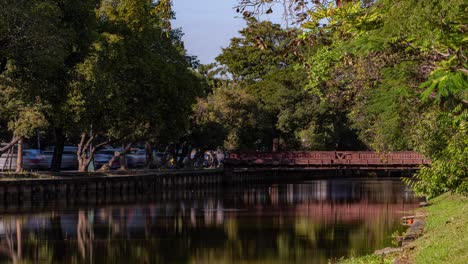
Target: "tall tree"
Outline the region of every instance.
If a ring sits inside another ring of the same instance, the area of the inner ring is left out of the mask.
[[[65,34],[61,27],[60,19],[62,15],[57,1],[15,1],[3,0],[1,4],[0,14],[2,18],[0,25],[0,122],[8,125],[8,129],[13,136],[10,144],[0,149],[0,154],[6,151],[16,143],[35,134],[36,130],[43,128],[47,125],[46,116],[52,105],[47,95],[56,88],[55,80],[56,72],[61,70],[63,62],[66,56],[66,51],[64,39]]]
[[[260,22],[253,18],[247,20],[247,26],[243,29],[239,31],[240,37],[232,38],[230,45],[222,50],[222,53],[215,59],[220,63],[227,66],[228,71],[233,75],[234,79],[242,80],[251,83],[262,79],[272,71],[286,68],[296,62],[296,58],[293,50],[295,37],[299,32],[293,28],[288,30],[282,29],[280,25],[267,21]]]
[[[346,104],[353,127],[358,130],[361,139],[377,150],[418,150],[433,159],[432,168],[422,170],[417,176],[421,179],[416,185],[416,189],[430,195],[436,195],[448,190],[454,190],[466,194],[466,174],[457,172],[466,171],[466,167],[458,161],[466,157],[466,142],[462,140],[454,144],[453,140],[458,139],[465,133],[463,127],[466,109],[467,65],[464,36],[466,25],[466,4],[462,1],[450,1],[424,2],[408,0],[395,2],[383,0],[364,8],[360,3],[347,3],[338,7],[334,6],[320,8],[311,14],[312,20],[305,25],[307,32],[306,36],[319,43],[317,51],[310,54],[307,64],[309,70],[310,90],[322,97],[324,101],[331,101],[335,97],[342,101],[345,96],[334,96],[345,93],[351,95],[352,100]],[[455,122],[447,122],[446,116],[453,116]],[[320,24],[325,18],[329,23]],[[447,159],[454,161],[447,166]],[[441,185],[442,180],[451,183]]]
[[[168,141],[176,139],[185,133],[192,104],[198,92],[199,81],[189,67],[179,35],[174,31],[166,32],[160,25],[161,18],[157,8],[151,1],[121,0],[123,1],[103,1],[97,13],[100,26],[99,38],[92,44],[91,51],[82,64],[77,67],[77,76],[72,96],[72,101],[77,110],[75,118],[77,127],[81,135],[78,151],[80,170],[86,170],[97,148],[101,146],[118,140],[127,143],[152,139]],[[93,147],[91,143],[100,137],[102,142]]]
[[[299,38],[307,48],[302,63],[308,74],[308,90],[320,98],[320,103],[331,116],[339,117],[331,125],[342,125],[345,129],[353,128],[367,145],[377,151],[417,149],[433,160],[432,165],[422,170],[415,176],[421,180],[414,184],[417,191],[433,196],[450,190],[466,194],[468,189],[466,169],[467,149],[466,120],[468,77],[466,47],[466,1],[460,0],[425,1],[410,0],[350,1],[250,1],[239,1],[238,11],[249,17],[259,14],[272,12],[272,5],[284,4],[287,15],[293,15],[296,22],[301,23],[304,31]],[[302,112],[314,112],[314,108]],[[318,120],[325,120],[323,115]],[[298,120],[305,119],[301,115]],[[305,8],[310,12],[304,13]]]
[[[68,99],[75,79],[73,72],[78,65],[83,62],[89,51],[90,46],[96,36],[97,25],[95,13],[95,8],[100,5],[100,0],[86,0],[82,1],[64,0],[56,0],[59,9],[61,13],[59,22],[64,35],[65,56],[61,68],[56,71],[53,89],[49,89],[45,95],[52,108],[47,113],[47,117],[50,121],[53,132],[55,144],[51,167],[52,171],[59,171],[61,167],[63,148],[66,140],[73,140],[73,130],[71,121],[73,113],[71,113]]]
[[[224,88],[218,88],[205,99],[199,99],[197,103],[194,107],[194,115],[196,127],[195,134],[198,138],[200,147],[212,148],[223,146],[227,149],[256,149],[259,137],[258,130],[258,119],[260,114],[258,102],[255,97],[252,96],[240,89]]]
[[[319,101],[319,94],[310,93],[304,88],[307,84],[307,68],[297,67],[305,62],[307,54],[318,48],[305,46],[311,41],[306,38],[299,38],[300,33],[299,29],[284,29],[279,25],[266,21],[260,22],[250,17],[246,27],[240,31],[240,37],[233,38],[230,44],[217,58],[233,76],[237,82],[236,89],[243,89],[257,99],[262,114],[260,119],[258,119],[259,141],[268,148],[272,150],[273,142],[282,142],[281,148],[332,149],[360,149],[362,145],[356,136],[356,132],[349,128],[349,122],[346,116],[347,111],[345,107],[344,98],[348,98],[346,102],[352,100],[348,96],[336,95],[335,100],[327,103]],[[299,105],[306,107],[310,112],[304,111]]]

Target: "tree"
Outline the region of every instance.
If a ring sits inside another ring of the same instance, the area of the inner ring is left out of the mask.
[[[81,1],[59,1],[55,0],[41,1],[10,1],[4,0],[2,4],[2,27],[1,37],[2,41],[1,70],[4,83],[12,88],[16,87],[15,98],[12,102],[20,102],[23,106],[15,108],[22,110],[25,104],[30,109],[35,109],[36,117],[41,114],[42,118],[37,120],[47,120],[48,124],[54,128],[56,139],[52,168],[59,171],[66,129],[70,115],[67,109],[67,96],[69,91],[70,73],[86,52],[93,34],[94,11],[97,1],[93,0]],[[32,131],[44,127],[44,121],[41,126],[36,126]],[[10,96],[14,93],[2,93],[6,96]],[[11,119],[21,120],[12,116]],[[34,125],[35,121],[28,124]]]
[[[121,153],[117,154],[116,158],[125,153],[134,142],[148,140],[161,140],[166,142],[176,139],[185,133],[192,104],[199,90],[199,81],[190,69],[180,38],[180,34],[176,31],[165,32],[160,26],[160,18],[157,7],[150,1],[103,1],[98,12],[99,26],[101,30],[87,57],[77,68],[77,75],[70,101],[75,109],[75,124],[82,137],[78,149],[78,155],[81,171],[85,171],[96,150],[103,145],[118,141],[125,143]],[[102,141],[93,147],[91,143],[99,137]]]
[[[194,107],[194,119],[197,126],[194,134],[204,139],[201,147],[207,147],[212,148],[223,145],[227,149],[256,149],[258,136],[257,121],[259,117],[259,110],[257,101],[250,95],[241,89],[225,88],[219,88],[205,99],[199,99],[197,103]],[[215,134],[214,138],[209,136]]]
[[[318,8],[331,6],[333,5],[338,7],[348,2],[361,2],[364,7],[374,2],[374,0],[364,0],[360,1],[348,0],[316,0],[312,1],[296,0],[238,0],[238,5],[236,5],[236,12],[241,14],[246,18],[268,14],[270,14],[274,12],[275,7],[279,6],[283,12],[283,18],[287,23],[300,24],[309,19],[310,13],[314,11]]]
[[[276,126],[278,114],[297,93],[302,90],[300,74],[304,71],[295,71],[291,69],[297,61],[293,51],[295,37],[298,31],[293,29],[289,30],[282,29],[280,25],[269,22],[260,22],[252,18],[247,20],[247,27],[240,31],[241,37],[232,39],[230,44],[216,59],[235,79],[234,83],[228,84],[226,89],[238,89],[247,93],[255,99],[259,113],[255,122],[258,136],[256,148],[271,149],[275,138],[279,137],[280,132]]]
[[[8,125],[8,130],[13,134],[12,139],[8,145],[0,150],[0,154],[6,151],[24,138],[34,135],[36,130],[45,128],[47,124],[46,116],[52,105],[45,95],[55,88],[55,72],[60,71],[66,53],[63,40],[64,34],[60,24],[61,11],[56,1],[6,1],[2,1],[0,28],[0,114],[1,122]],[[21,165],[22,153],[18,153],[19,165]],[[21,166],[17,166],[17,170],[21,170]]]
[[[406,181],[411,185],[420,193],[426,194],[430,197],[434,197],[449,191],[466,195],[468,194],[468,182],[467,175],[468,167],[466,161],[468,158],[468,135],[466,125],[468,121],[468,112],[467,108],[460,104],[453,109],[452,112],[431,112],[432,118],[424,119],[419,123],[419,128],[414,138],[414,143],[419,145],[416,149],[433,157],[433,161],[430,167],[422,168],[416,175],[418,182]]]
[[[287,111],[285,117],[280,116],[280,124],[283,129],[291,129],[288,116],[297,123],[309,123],[311,127],[300,134],[306,135],[311,131],[330,131],[325,134],[331,135],[341,130],[358,133],[360,139],[373,149],[381,151],[416,149],[432,159],[432,165],[415,175],[420,180],[413,185],[417,191],[434,196],[446,191],[453,191],[466,194],[466,143],[466,130],[464,126],[466,119],[468,77],[466,47],[466,2],[461,0],[425,1],[408,0],[400,1],[385,0],[377,1],[254,1],[239,1],[238,11],[249,17],[259,14],[272,12],[272,5],[282,3],[286,8],[288,15],[293,15],[296,22],[302,23],[304,31],[299,37],[301,44],[307,47],[302,54],[302,63],[308,74],[308,91],[320,99],[316,104],[298,107],[301,111]],[[344,133],[347,139],[354,133]],[[305,122],[306,118],[313,122]],[[337,120],[331,122],[326,119]]]
[[[316,52],[310,53],[307,65],[310,70],[310,80],[309,89],[322,97],[324,101],[336,101],[332,98],[346,98],[338,95],[348,91],[352,99],[345,104],[345,109],[349,109],[348,116],[361,138],[375,150],[402,150],[415,149],[421,151],[433,160],[431,167],[420,171],[416,176],[421,179],[415,186],[417,190],[432,195],[436,195],[443,191],[452,190],[466,193],[466,173],[459,173],[467,169],[459,161],[465,158],[464,143],[457,149],[453,140],[459,140],[463,131],[458,124],[462,124],[466,102],[466,92],[467,82],[465,42],[462,37],[466,14],[463,1],[451,1],[423,2],[408,0],[406,1],[378,1],[376,5],[364,6],[359,3],[349,3],[338,6],[321,7],[311,14],[311,21],[304,25],[309,32],[303,37],[312,39],[320,44]],[[456,124],[440,121],[449,113],[460,115]],[[328,20],[327,24],[319,24],[324,19]],[[449,184],[439,184],[447,180]],[[422,117],[431,118],[425,121]]]
[[[347,107],[353,99],[348,92],[341,88],[339,81],[329,83],[327,87],[332,87],[337,91],[327,93],[331,99],[319,100],[321,94],[310,92],[305,89],[308,80],[307,72],[309,72],[309,87],[313,79],[310,73],[314,73],[321,78],[327,77],[325,72],[319,73],[321,65],[307,61],[309,53],[326,54],[318,51],[321,43],[307,38],[300,38],[300,31],[296,29],[282,29],[280,25],[269,22],[260,22],[250,17],[247,27],[240,31],[241,37],[232,39],[231,43],[216,59],[225,66],[238,82],[238,86],[257,99],[262,113],[262,120],[258,120],[259,140],[268,149],[272,149],[273,140],[280,140],[282,148],[329,149],[360,149],[364,147],[357,137],[355,131],[349,127],[349,122],[346,115],[348,111]],[[297,67],[302,64],[309,65],[306,68]],[[304,107],[310,111],[302,110],[298,105]],[[316,46],[306,47],[310,43]]]
[[[298,31],[294,29],[286,30],[282,29],[280,25],[267,21],[259,22],[253,18],[247,19],[247,27],[239,31],[241,37],[232,38],[230,44],[227,48],[223,48],[222,53],[215,59],[220,63],[226,66],[228,71],[232,74],[234,79],[243,80],[250,83],[260,80],[272,71],[286,68],[296,62],[296,58],[291,49]]]
[[[97,23],[95,13],[95,8],[100,5],[100,0],[90,0],[78,1],[70,0],[60,1],[56,0],[57,5],[61,13],[59,22],[63,35],[63,40],[65,52],[61,67],[55,73],[54,85],[44,95],[51,106],[50,111],[47,112],[47,116],[53,131],[55,145],[51,167],[51,171],[59,171],[61,167],[63,148],[66,140],[73,140],[73,122],[69,121],[73,119],[73,112],[71,112],[68,99],[73,88],[72,86],[75,80],[74,72],[77,66],[82,63],[89,50],[91,43],[95,40],[97,28]]]

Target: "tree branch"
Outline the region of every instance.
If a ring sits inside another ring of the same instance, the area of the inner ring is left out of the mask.
[[[0,148],[0,155],[1,155],[13,147],[18,143],[21,138],[19,137],[13,136],[12,140],[4,147]]]
[[[83,146],[86,136],[86,134],[84,131],[81,135],[80,143],[78,145],[77,153],[78,157],[81,157],[82,156]]]
[[[465,74],[468,74],[468,70],[464,68],[460,68],[456,69],[456,70],[461,72]]]
[[[95,135],[91,135],[87,141],[84,147],[84,151],[86,152],[90,146],[95,137]]]

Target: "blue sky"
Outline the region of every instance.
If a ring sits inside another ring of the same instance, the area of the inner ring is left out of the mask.
[[[176,19],[172,23],[174,28],[181,28],[185,35],[183,38],[188,54],[197,56],[201,63],[205,64],[213,62],[216,56],[220,54],[221,48],[228,46],[231,38],[239,35],[237,32],[245,26],[244,19],[234,17],[238,16],[233,7],[237,4],[237,0],[173,0],[173,9],[176,13]]]

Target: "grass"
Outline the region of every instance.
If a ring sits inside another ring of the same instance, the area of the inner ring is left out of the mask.
[[[345,259],[339,262],[341,264],[392,264],[393,262],[392,258],[389,256],[384,257],[375,255],[368,255],[364,256],[358,257],[353,257]]]
[[[409,259],[412,263],[419,264],[439,263],[462,264],[468,263],[468,197],[456,195],[445,194],[436,198],[431,202],[434,204],[426,208],[428,214],[425,231],[423,236],[414,242],[415,249],[409,253]]]
[[[13,172],[0,172],[0,181],[3,180],[18,180],[31,179],[50,178],[50,177],[46,175],[41,175],[36,173],[30,172],[25,172],[20,172],[19,173]]]
[[[382,264],[393,263],[393,259],[398,258],[402,259],[402,263],[427,264],[464,264],[468,263],[468,197],[459,195],[452,195],[447,193],[432,200],[432,205],[420,210],[424,210],[427,213],[426,224],[423,236],[415,241],[401,253],[396,253],[392,255],[388,255],[383,258],[380,256],[370,255],[345,259],[339,263],[348,264]]]

